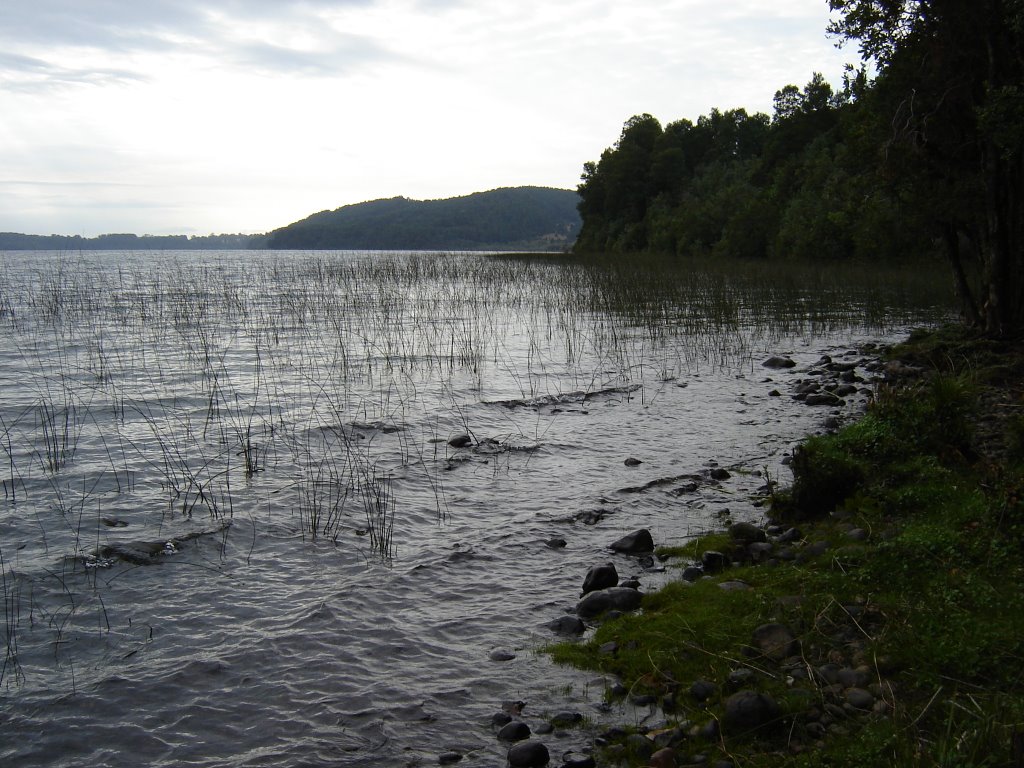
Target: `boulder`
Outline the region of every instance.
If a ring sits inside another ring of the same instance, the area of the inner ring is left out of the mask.
[[[612,543],[610,546],[615,551],[626,554],[639,554],[654,552],[654,545],[653,538],[649,530],[645,529],[640,529],[629,534]]]
[[[566,616],[560,617],[549,622],[544,626],[559,635],[579,635],[584,633],[586,628],[582,621],[577,616]]]
[[[618,575],[615,566],[610,563],[602,565],[597,565],[590,568],[587,573],[583,583],[582,591],[584,595],[594,591],[614,587],[618,585]]]
[[[470,435],[463,433],[454,436],[448,440],[448,445],[454,448],[463,448],[471,445],[473,441]]]
[[[730,564],[730,560],[724,553],[713,550],[706,550],[701,557],[701,563],[705,572],[709,574],[719,573],[727,568]]]
[[[638,590],[621,587],[607,588],[589,593],[580,600],[576,608],[577,615],[582,619],[592,619],[610,611],[632,611],[640,607],[642,600],[642,595]]]

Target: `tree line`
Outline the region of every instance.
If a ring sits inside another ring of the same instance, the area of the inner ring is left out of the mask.
[[[574,251],[618,253],[653,252],[675,255],[778,259],[893,261],[941,257],[948,263],[966,321],[996,336],[1019,332],[1024,315],[1024,0],[829,0],[836,17],[829,30],[842,41],[856,43],[872,70],[850,68],[837,88],[815,73],[803,88],[789,84],[775,93],[772,115],[732,109],[663,125],[648,113],[627,120],[616,143],[584,168],[579,188],[582,228]]]

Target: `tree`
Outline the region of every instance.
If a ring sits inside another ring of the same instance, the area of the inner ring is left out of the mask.
[[[862,56],[878,65],[878,103],[888,109],[892,129],[886,148],[904,172],[915,174],[916,188],[930,210],[951,264],[965,319],[992,335],[1003,336],[1020,332],[1024,326],[1024,65],[1024,0],[830,0],[830,8],[840,14],[829,31],[859,44]],[[977,264],[979,277],[972,281],[971,264]]]

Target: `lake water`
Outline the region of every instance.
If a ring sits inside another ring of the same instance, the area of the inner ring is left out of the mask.
[[[691,273],[674,277],[587,267],[553,258],[514,259],[468,253],[0,253],[0,550],[4,607],[0,638],[0,764],[22,766],[330,766],[432,765],[444,751],[460,752],[463,766],[503,766],[507,747],[498,742],[490,719],[509,702],[525,702],[523,717],[534,728],[560,711],[583,712],[592,723],[641,720],[650,713],[624,704],[601,707],[610,680],[552,665],[539,649],[557,638],[544,625],[573,609],[588,567],[608,561],[650,590],[674,575],[607,550],[610,542],[639,527],[650,528],[657,544],[678,544],[731,518],[761,520],[755,497],[768,476],[786,481],[785,454],[836,411],[811,408],[786,397],[788,384],[827,353],[859,362],[858,344],[889,340],[944,310],[911,306],[901,292],[792,280],[776,291],[759,278]],[[589,748],[587,730],[541,736],[554,756]],[[770,354],[790,354],[799,367],[779,374],[759,365]],[[713,463],[730,469],[730,480],[708,480]],[[683,475],[697,476],[698,490],[679,493]],[[858,395],[837,415],[850,416],[865,404]],[[462,434],[471,442],[458,449],[448,443]]]

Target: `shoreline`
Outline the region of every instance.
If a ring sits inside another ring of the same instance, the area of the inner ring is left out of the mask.
[[[904,558],[921,525],[940,541],[959,535],[961,520],[921,520],[929,511],[911,503],[899,511],[900,496],[912,496],[922,483],[974,481],[967,493],[984,495],[986,478],[1018,466],[1021,458],[993,426],[993,410],[1019,396],[1019,374],[1024,358],[1018,345],[997,350],[988,342],[943,330],[915,335],[892,351],[886,378],[870,411],[833,435],[808,437],[794,457],[794,484],[787,492],[771,491],[771,521],[764,527],[740,522],[679,549],[658,551],[659,558],[680,567],[681,578],[643,597],[643,613],[626,613],[603,622],[591,640],[548,648],[556,662],[615,675],[621,682],[610,696],[653,705],[660,714],[652,725],[609,729],[595,737],[594,755],[564,765],[714,766],[938,764],[929,756],[937,750],[966,750],[971,722],[949,727],[943,741],[942,722],[954,723],[965,696],[991,696],[994,709],[1016,711],[1023,701],[1010,680],[991,677],[1000,664],[944,676],[936,661],[952,664],[972,639],[928,638],[919,661],[909,658],[905,640],[920,628],[921,610],[909,604],[929,597],[935,583],[924,584],[936,541],[924,541],[921,562],[893,561],[894,549]],[[972,748],[1016,755],[1024,746],[1014,729],[1021,717],[1002,718],[983,707],[966,715],[990,726]],[[938,443],[925,445],[920,435],[865,435],[886,419],[899,421],[929,398],[937,400],[930,416]],[[989,561],[964,553],[952,578],[990,580]],[[907,476],[907,466],[926,460],[937,466],[940,477]],[[989,645],[1010,644],[1001,664],[1014,657],[1016,622]],[[967,532],[982,531],[981,498],[966,525]],[[1021,503],[1009,490],[995,506]],[[1022,574],[1023,557],[1010,558],[1009,567]],[[971,363],[957,370],[950,349]],[[981,618],[970,609],[964,627]],[[1013,418],[1001,419],[1007,429],[1015,430]],[[940,501],[933,493],[924,506]]]

